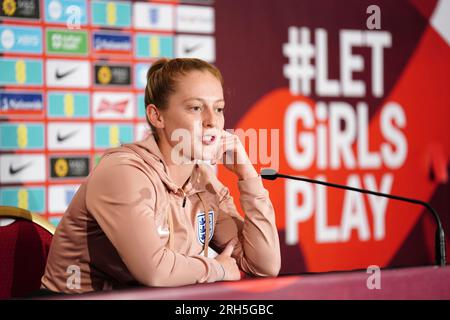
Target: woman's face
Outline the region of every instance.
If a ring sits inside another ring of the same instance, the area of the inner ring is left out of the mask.
[[[167,108],[161,111],[164,121],[164,127],[159,134],[163,133],[166,141],[172,148],[171,157],[173,163],[187,162],[185,160],[211,160],[216,158],[220,140],[224,126],[224,108],[225,104],[223,94],[222,86],[219,80],[208,71],[192,71],[185,75],[178,77],[176,84],[176,91],[169,96]]]

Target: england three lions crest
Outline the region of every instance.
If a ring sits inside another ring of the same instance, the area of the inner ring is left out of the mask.
[[[199,242],[199,243],[203,244],[205,243],[206,233],[206,218],[204,212],[199,212],[196,217],[197,225],[197,238]],[[209,218],[209,241],[211,240],[214,232],[214,211],[212,210],[208,212]]]

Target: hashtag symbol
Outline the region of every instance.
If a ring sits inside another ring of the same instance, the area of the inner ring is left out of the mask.
[[[309,95],[311,91],[311,81],[316,71],[311,63],[311,58],[313,58],[315,54],[315,49],[310,40],[310,30],[305,27],[299,28],[293,27],[289,27],[288,32],[288,43],[283,44],[283,55],[289,59],[289,63],[283,66],[283,74],[289,81],[289,86],[291,93],[298,95],[299,94]]]

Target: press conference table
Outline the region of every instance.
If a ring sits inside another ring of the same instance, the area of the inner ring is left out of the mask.
[[[381,269],[381,289],[368,289],[367,281],[371,274],[363,270],[348,272],[334,272],[299,275],[281,276],[274,278],[260,278],[246,279],[234,282],[222,282],[207,284],[199,284],[173,288],[148,288],[142,287],[98,293],[48,297],[52,299],[93,299],[118,300],[123,299],[142,300],[267,300],[323,299],[450,299],[450,266],[441,268],[432,266],[422,266],[409,268],[387,269]]]

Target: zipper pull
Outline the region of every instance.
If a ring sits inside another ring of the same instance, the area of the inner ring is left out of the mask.
[[[180,189],[179,191],[183,197],[182,208],[184,208],[186,204],[186,198],[187,196],[183,189]]]

